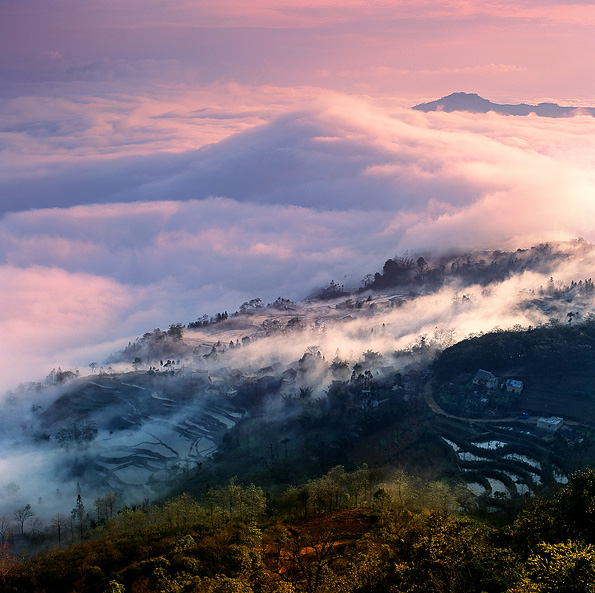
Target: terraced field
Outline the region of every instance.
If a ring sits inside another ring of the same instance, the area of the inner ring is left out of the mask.
[[[155,377],[145,374],[130,373],[123,378],[96,377],[89,380],[61,397],[42,414],[42,427],[52,435],[70,419],[78,417],[92,418],[98,428],[97,437],[84,448],[86,463],[82,480],[126,492],[134,491],[135,498],[151,497],[177,472],[195,467],[212,454],[223,434],[235,425],[245,412],[224,394],[207,394],[208,380],[190,375],[182,378]]]

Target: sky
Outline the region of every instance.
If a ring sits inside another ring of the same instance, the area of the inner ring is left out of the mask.
[[[147,331],[225,310],[236,310],[247,299],[303,298],[332,279],[355,288],[366,274],[379,270],[386,259],[404,252],[527,246],[547,240],[594,239],[595,118],[582,115],[564,119],[416,112],[410,106],[458,91],[475,92],[488,99],[507,103],[553,101],[563,105],[595,106],[595,2],[515,2],[328,0],[185,1],[1,0],[0,15],[0,355],[5,364],[0,390],[43,377],[54,367],[83,369]]]

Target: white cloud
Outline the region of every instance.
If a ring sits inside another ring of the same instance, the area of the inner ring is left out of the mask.
[[[307,89],[295,90],[269,89],[262,99],[256,89],[230,85],[227,99],[218,87],[185,92],[179,88],[154,99],[110,96],[90,99],[87,93],[56,100],[30,98],[30,110],[21,111],[16,101],[4,101],[0,109],[10,115],[9,130],[0,137],[12,161],[0,170],[0,187],[6,213],[0,223],[0,256],[4,302],[10,303],[0,321],[1,329],[13,335],[16,343],[3,354],[14,360],[12,382],[36,374],[32,366],[46,367],[77,362],[159,325],[190,321],[200,314],[235,309],[247,298],[300,298],[332,279],[356,288],[364,274],[378,270],[386,259],[404,251],[511,245],[515,247],[558,238],[595,238],[591,225],[595,182],[595,118],[582,117],[560,120],[416,112],[397,106],[398,101],[361,99]],[[190,145],[195,136],[199,150]]]

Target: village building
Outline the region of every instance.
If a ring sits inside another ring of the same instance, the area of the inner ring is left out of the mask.
[[[563,418],[553,416],[548,418],[539,418],[537,422],[537,428],[551,433],[555,433],[562,427],[563,423]]]
[[[511,379],[507,379],[504,385],[506,391],[512,393],[521,394],[524,386],[523,381]]]
[[[479,369],[476,373],[473,379],[473,384],[478,386],[482,386],[488,389],[495,389],[498,385],[498,378],[491,372],[483,369]]]
[[[290,367],[281,374],[282,380],[285,383],[293,383],[296,379],[298,373],[296,369]]]

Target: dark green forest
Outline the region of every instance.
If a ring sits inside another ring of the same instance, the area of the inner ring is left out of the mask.
[[[431,367],[438,381],[444,381],[459,374],[487,367],[494,372],[504,372],[517,369],[527,376],[547,375],[581,372],[592,372],[595,368],[595,320],[589,318],[582,323],[575,325],[553,321],[548,324],[526,329],[498,330],[461,341],[440,353]]]
[[[273,441],[266,426],[242,424],[223,439],[211,465],[188,473],[182,467],[172,486],[179,493],[164,501],[120,508],[116,493],[95,499],[93,509],[79,497],[69,516],[58,513],[44,532],[27,527],[31,517],[21,508],[20,529],[11,532],[1,529],[0,583],[2,592],[76,593],[311,592],[468,592],[487,593],[595,591],[595,471],[576,472],[565,487],[550,486],[534,496],[517,497],[507,503],[504,497],[473,496],[461,481],[444,476],[437,481],[407,474],[393,464],[356,466],[347,454],[354,446],[347,441],[337,449],[319,439],[318,429],[333,427],[337,435],[347,435],[356,428],[362,438],[383,428],[382,418],[395,418],[406,413],[423,414],[419,397],[406,408],[392,406],[353,413],[347,426],[339,422],[351,382],[336,380],[329,388],[327,403],[311,402],[307,388],[285,406],[299,406],[294,429],[304,436],[299,454],[287,439]],[[434,380],[438,385],[485,366],[497,373],[551,381],[557,376],[592,377],[595,364],[595,324],[589,318],[580,324],[554,322],[526,330],[497,331],[467,339],[439,353],[433,364]],[[399,376],[390,380],[397,385],[400,394]],[[372,424],[359,426],[367,417]],[[345,463],[329,468],[332,461]]]

